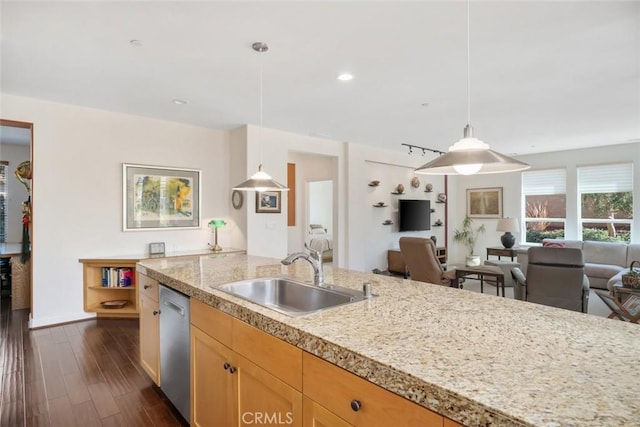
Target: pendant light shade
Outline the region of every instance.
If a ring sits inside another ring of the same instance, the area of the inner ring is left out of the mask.
[[[263,80],[262,59],[260,62],[260,127],[259,132],[260,154],[260,163],[258,167],[258,171],[247,180],[238,185],[235,186],[231,189],[242,191],[256,191],[260,192],[267,191],[288,191],[289,188],[273,179],[270,175],[263,171],[262,167],[263,147],[262,134],[263,120]],[[268,44],[261,42],[255,42],[252,46],[253,50],[259,53],[262,53],[268,51]]]
[[[466,125],[464,132],[464,138],[460,140],[450,147],[447,153],[421,166],[414,171],[417,173],[439,175],[453,175],[457,174],[464,175],[502,173],[519,171],[527,169],[531,166],[517,160],[494,151],[490,149],[489,145],[472,136],[472,129],[470,125]]]
[[[491,150],[489,145],[480,140],[473,137],[473,130],[470,124],[470,58],[470,15],[469,11],[470,1],[467,0],[467,124],[464,130],[464,137],[449,148],[448,152],[416,169],[415,173],[439,175],[462,175],[487,174],[513,172],[528,169],[529,165]]]
[[[262,170],[262,164],[260,164],[256,173],[252,175],[250,179],[232,188],[233,190],[246,191],[257,191],[261,192],[266,191],[288,191],[289,189],[285,186],[272,179],[273,178]]]

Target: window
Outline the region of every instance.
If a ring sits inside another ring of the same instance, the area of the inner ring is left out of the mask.
[[[580,202],[579,223],[582,240],[609,241],[619,241],[630,242],[633,213],[633,171],[631,163],[605,165],[584,167],[578,168],[578,194]]]
[[[525,243],[540,243],[545,238],[563,238],[565,234],[566,204],[566,171],[562,169],[523,172],[522,177],[523,210],[524,214],[523,222],[525,226],[526,234]]]
[[[6,243],[7,217],[6,213],[7,209],[7,205],[6,172],[8,166],[8,162],[4,161],[0,161],[0,243]]]

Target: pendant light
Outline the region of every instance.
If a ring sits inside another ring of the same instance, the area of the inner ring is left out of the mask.
[[[531,166],[517,160],[491,150],[489,145],[480,140],[473,137],[473,130],[470,124],[470,29],[469,8],[471,0],[467,0],[467,124],[464,129],[464,137],[449,148],[448,152],[416,169],[416,173],[439,175],[461,174],[461,175],[484,174],[513,172],[527,169]]]
[[[260,163],[258,167],[258,171],[252,175],[250,179],[232,188],[233,190],[246,191],[256,191],[260,192],[267,191],[287,191],[290,189],[274,180],[270,175],[263,171],[262,167],[263,151],[262,131],[263,125],[263,76],[262,57],[260,63],[260,125],[259,132],[260,154]],[[253,50],[261,54],[268,51],[268,44],[260,42],[255,42],[252,46]]]

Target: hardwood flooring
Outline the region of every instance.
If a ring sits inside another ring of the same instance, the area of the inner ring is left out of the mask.
[[[97,319],[35,330],[28,330],[28,310],[11,311],[8,298],[0,301],[0,427],[39,426],[89,427],[94,426],[184,426],[188,425],[162,393],[145,374],[139,364],[139,331],[137,319]]]

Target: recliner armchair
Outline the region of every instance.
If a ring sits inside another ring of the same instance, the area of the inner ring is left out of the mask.
[[[409,270],[410,274],[412,280],[449,286],[452,279],[455,279],[455,271],[445,271],[437,256],[436,247],[433,241],[428,238],[406,237],[400,237],[399,242],[400,248],[403,259]]]
[[[528,249],[528,265],[526,271],[526,277],[519,268],[512,269],[511,273],[514,280],[514,286],[520,289],[514,289],[514,295],[521,295],[523,300],[535,303],[587,313],[589,293],[589,280],[585,274],[582,250],[571,248],[532,247]]]

